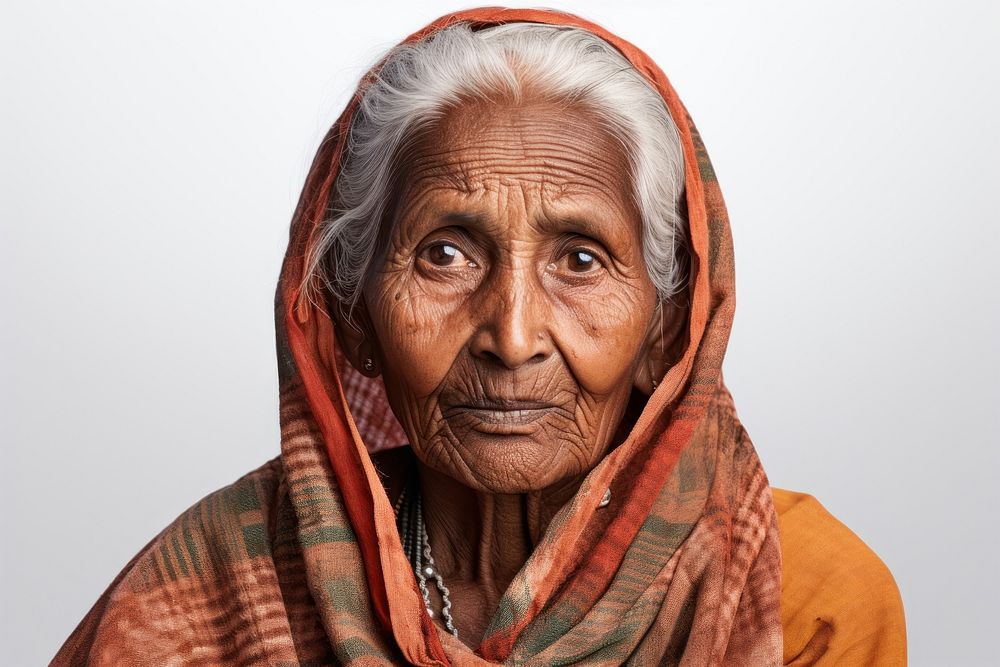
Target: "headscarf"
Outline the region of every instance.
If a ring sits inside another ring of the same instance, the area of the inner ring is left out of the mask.
[[[275,298],[282,455],[193,506],[145,547],[122,571],[63,647],[53,664],[179,664],[250,663],[474,665],[499,663],[524,665],[591,664],[775,665],[781,663],[780,562],[776,516],[767,479],[722,379],[721,367],[734,313],[734,261],[728,218],[709,158],[691,119],[661,69],[634,45],[579,17],[557,11],[489,7],[450,13],[403,40],[417,40],[462,20],[477,28],[518,21],[575,26],[591,31],[618,49],[661,95],[678,128],[683,150],[691,261],[687,347],[651,395],[628,436],[587,475],[575,496],[559,511],[501,599],[480,645],[475,651],[432,623],[398,537],[394,512],[369,451],[398,445],[405,439],[389,408],[382,384],[354,372],[338,353],[333,321],[322,305],[299,297],[306,257],[325,214],[359,96],[381,63],[371,70],[318,149],[294,215]],[[611,506],[598,507],[610,488]]]

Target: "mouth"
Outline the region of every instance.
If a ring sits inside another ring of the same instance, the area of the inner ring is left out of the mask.
[[[443,413],[446,418],[462,417],[472,420],[472,428],[480,432],[498,435],[519,435],[531,433],[537,428],[536,422],[556,412],[563,413],[564,409],[551,403],[527,400],[481,399],[452,406]]]

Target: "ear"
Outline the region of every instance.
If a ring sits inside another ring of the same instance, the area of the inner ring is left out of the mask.
[[[326,299],[328,312],[335,325],[335,333],[340,351],[355,370],[368,377],[375,377],[380,374],[381,362],[380,351],[368,311],[363,298],[353,307],[328,294]]]
[[[668,300],[659,302],[651,320],[642,352],[636,370],[634,384],[637,391],[649,396],[661,382],[668,369],[682,356],[687,342],[687,325],[689,312],[687,291],[685,290]]]

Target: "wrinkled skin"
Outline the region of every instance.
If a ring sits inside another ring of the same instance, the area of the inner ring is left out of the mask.
[[[450,113],[419,141],[405,159],[387,252],[365,285],[362,305],[355,314],[361,331],[338,327],[341,344],[354,366],[371,376],[382,372],[390,405],[411,441],[421,477],[427,527],[434,555],[451,593],[456,623],[464,641],[476,647],[503,591],[531,553],[551,518],[615,442],[615,434],[634,390],[647,396],[665,370],[664,352],[680,329],[681,315],[659,301],[642,256],[640,215],[633,200],[627,158],[616,141],[587,112],[528,102],[517,106],[470,103]],[[377,362],[375,371],[363,371],[363,360],[370,355]]]

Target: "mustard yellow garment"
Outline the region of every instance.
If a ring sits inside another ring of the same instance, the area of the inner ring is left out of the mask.
[[[884,563],[861,539],[832,515],[811,495],[772,487],[772,493],[778,519],[782,565],[781,601],[785,665],[893,666],[906,664],[906,635],[902,601],[894,578]]]

